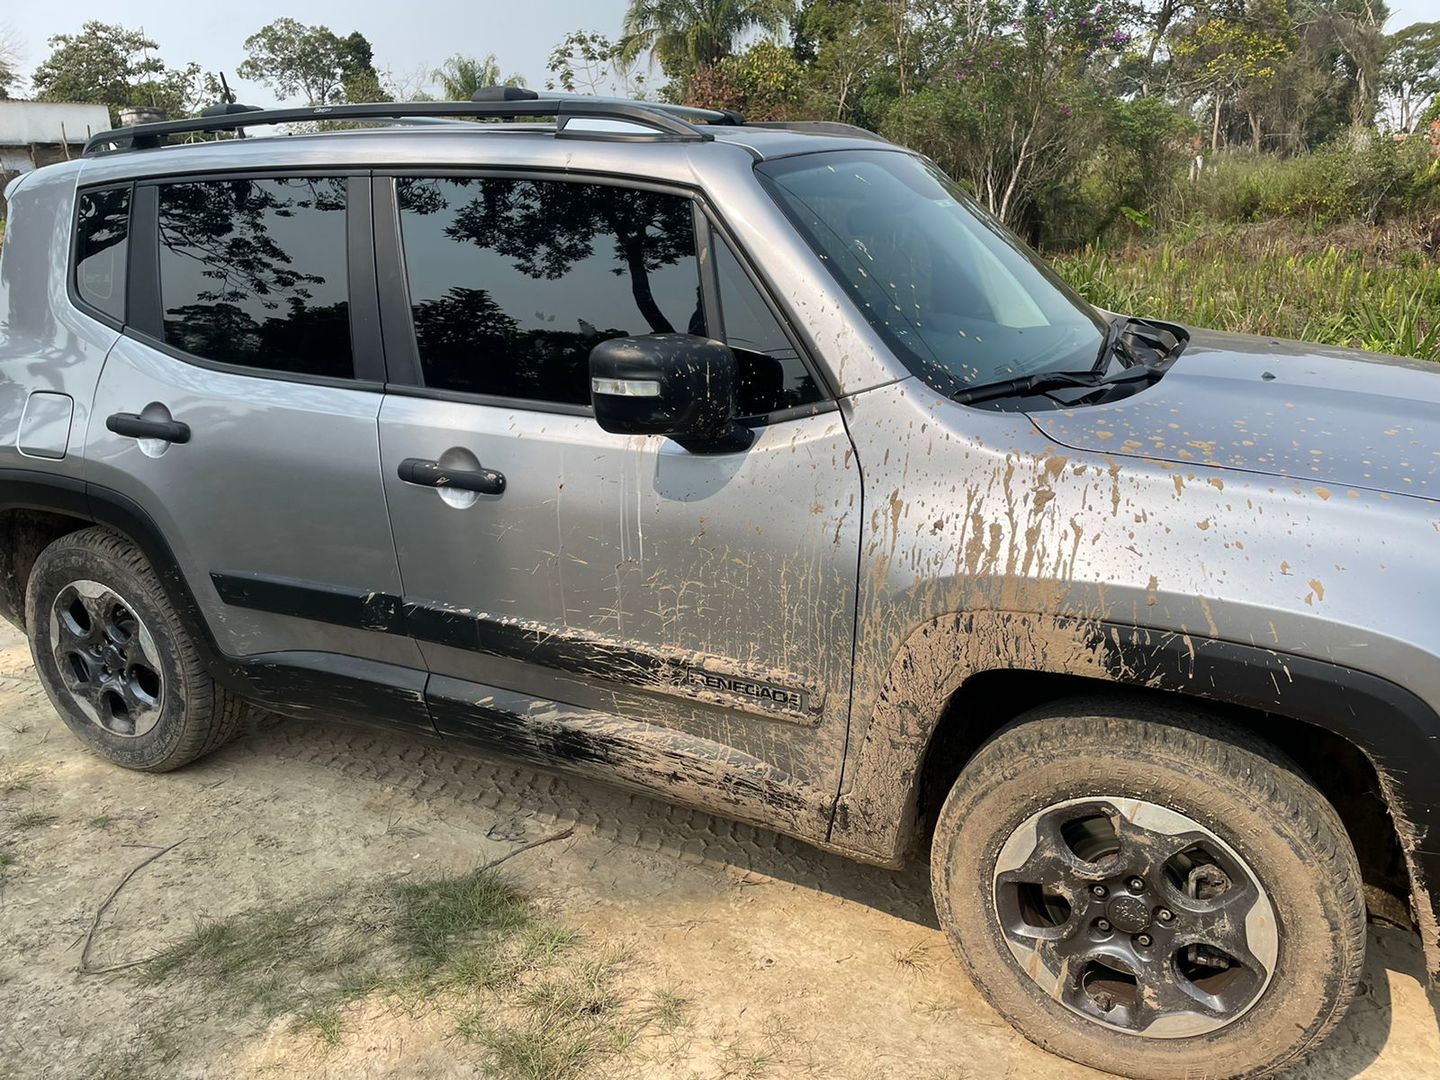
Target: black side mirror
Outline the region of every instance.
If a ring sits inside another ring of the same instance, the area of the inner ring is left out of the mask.
[[[590,353],[591,398],[596,420],[605,431],[621,434],[655,434],[668,436],[693,453],[715,453],[745,450],[753,440],[753,432],[736,421],[737,362],[731,350],[721,342],[690,335],[672,333],[612,339],[597,344]]]

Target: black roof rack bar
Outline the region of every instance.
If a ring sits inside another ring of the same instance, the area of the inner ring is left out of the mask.
[[[575,97],[461,102],[429,102],[349,104],[267,110],[233,105],[215,108],[212,115],[119,128],[95,135],[85,144],[85,157],[113,151],[159,147],[172,135],[238,130],[254,126],[323,121],[348,121],[437,117],[476,118],[556,117],[557,130],[563,130],[570,120],[580,118],[624,121],[648,127],[664,138],[689,141],[710,141],[714,136],[680,117],[684,115],[699,121],[725,123],[734,120],[730,114],[689,108],[679,109],[656,104]]]

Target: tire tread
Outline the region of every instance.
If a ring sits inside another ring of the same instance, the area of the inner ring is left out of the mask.
[[[963,771],[942,810],[936,833],[935,868],[943,864],[942,834],[962,826],[979,794],[1014,776],[1016,764],[1072,762],[1086,751],[1125,747],[1126,753],[1201,775],[1264,808],[1273,825],[1311,862],[1318,880],[1325,882],[1336,915],[1333,926],[1338,963],[1329,976],[1330,1001],[1304,1032],[1284,1031],[1284,1043],[1264,1066],[1243,1074],[1250,1077],[1270,1076],[1292,1066],[1326,1039],[1343,1019],[1364,967],[1366,938],[1365,906],[1358,860],[1337,812],[1286,756],[1242,728],[1184,704],[1163,707],[1143,698],[1118,695],[1088,697],[1048,704],[1021,715],[983,746]],[[963,937],[947,925],[946,930],[967,968],[977,974],[977,959],[965,945]],[[1045,1031],[1024,1031],[1033,1042],[1063,1054]],[[946,872],[936,870],[937,905],[947,921],[940,890]],[[978,977],[980,991],[1000,1007]],[[1128,1072],[1121,1057],[1111,1067]]]

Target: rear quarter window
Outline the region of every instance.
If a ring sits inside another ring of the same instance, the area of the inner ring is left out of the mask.
[[[128,250],[131,191],[128,185],[124,187],[84,191],[78,196],[75,253],[75,287],[78,298],[92,309],[119,322],[125,320],[126,274]]]

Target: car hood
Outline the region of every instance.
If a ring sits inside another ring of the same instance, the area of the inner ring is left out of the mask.
[[[1186,464],[1205,465],[1292,478],[1330,487],[1368,489],[1440,500],[1440,364],[1290,341],[1195,330],[1186,349],[1158,383],[1141,392],[1109,404],[1030,413],[1031,420],[1052,440],[1070,448]]]

